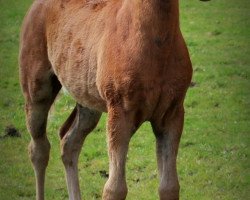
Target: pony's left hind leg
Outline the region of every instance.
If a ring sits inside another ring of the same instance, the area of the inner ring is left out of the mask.
[[[80,200],[81,198],[79,183],[78,176],[78,160],[79,156],[84,140],[89,133],[94,129],[100,119],[101,113],[81,106],[78,103],[77,105],[67,120],[64,124],[60,131],[61,143],[61,155],[63,163],[65,167],[66,172],[66,176],[68,191],[70,200]]]

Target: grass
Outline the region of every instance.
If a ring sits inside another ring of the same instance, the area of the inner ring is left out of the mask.
[[[180,180],[182,200],[215,200],[219,199],[228,200],[235,200],[248,199],[250,195],[250,164],[249,160],[250,130],[250,32],[250,5],[248,0],[215,0],[208,2],[191,0],[180,2],[181,10],[181,27],[189,48],[194,70],[193,82],[195,86],[189,89],[185,103],[186,109],[185,127],[180,147],[178,159],[178,169]],[[32,1],[30,0],[17,1],[13,0],[6,1],[0,0],[0,131],[3,136],[5,127],[12,124],[19,129],[22,134],[22,138],[8,138],[0,139],[0,199],[7,200],[22,200],[35,198],[34,179],[33,171],[27,153],[27,147],[30,137],[25,128],[25,119],[23,109],[23,98],[20,90],[18,76],[18,46],[20,26],[24,15]],[[146,123],[140,128],[131,141],[127,165],[127,177],[129,189],[128,200],[157,200],[157,189],[158,185],[155,156],[154,138],[150,126]],[[102,188],[106,180],[100,174],[101,170],[108,170],[108,161],[106,149],[105,128],[106,115],[104,114],[97,128],[87,139],[80,157],[79,168],[81,186],[84,199],[100,199]],[[59,140],[57,133],[59,128],[74,106],[74,102],[69,96],[61,94],[51,112],[49,118],[48,134],[52,147],[46,179],[46,199],[67,199],[67,193],[63,168],[60,158]]]

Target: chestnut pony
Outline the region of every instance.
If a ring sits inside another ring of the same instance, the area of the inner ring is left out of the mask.
[[[156,138],[156,149],[160,183],[159,188],[159,195],[161,200],[170,200],[179,199],[179,186],[176,168],[176,160],[179,143],[183,127],[184,115],[183,101],[192,76],[192,68],[187,48],[181,33],[179,25],[179,9],[178,0],[35,0],[25,18],[22,29],[20,48],[20,77],[22,89],[25,97],[25,106],[27,126],[32,138],[29,147],[29,154],[34,168],[36,179],[36,200],[44,200],[44,187],[45,173],[49,158],[50,144],[46,135],[46,128],[48,112],[62,86],[64,86],[77,103],[73,111],[60,130],[61,148],[61,157],[65,167],[68,191],[70,200],[81,200],[78,176],[78,158],[85,138],[97,125],[102,112],[108,112],[107,129],[107,135],[109,158],[109,177],[103,189],[102,200],[121,200],[126,198],[127,188],[125,177],[125,166],[129,143],[132,136],[143,122],[150,121]]]

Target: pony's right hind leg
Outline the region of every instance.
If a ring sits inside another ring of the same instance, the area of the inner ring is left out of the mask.
[[[36,200],[44,200],[44,189],[45,171],[48,163],[49,157],[50,145],[46,135],[46,128],[48,112],[53,102],[61,87],[61,85],[57,78],[51,70],[49,62],[46,59],[35,62],[30,62],[26,65],[22,64],[26,62],[21,59],[20,72],[21,84],[23,91],[25,99],[26,123],[28,130],[31,135],[31,141],[29,145],[29,154],[34,170],[36,178]]]
[[[47,78],[39,83],[39,85],[36,91],[31,90],[25,94],[26,98],[26,121],[27,127],[31,135],[31,141],[29,145],[29,154],[34,170],[36,178],[36,200],[44,200],[44,191],[45,171],[48,164],[49,157],[50,145],[46,135],[46,128],[48,112],[57,94],[60,89],[60,83],[55,78],[53,74],[52,76]],[[33,83],[29,82],[28,81],[28,85]]]
[[[46,135],[46,128],[48,112],[53,102],[61,87],[62,86],[53,72],[51,65],[48,59],[45,35],[45,25],[44,21],[45,17],[45,12],[43,8],[44,4],[39,1],[35,1],[27,14],[22,27],[20,47],[20,80],[25,99],[26,113],[26,124],[32,138],[29,147],[29,153],[35,173],[36,179],[36,200],[44,200],[44,186],[45,172],[49,158],[50,145]]]

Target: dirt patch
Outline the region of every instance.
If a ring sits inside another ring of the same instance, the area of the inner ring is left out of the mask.
[[[192,81],[189,86],[191,88],[198,86],[197,85],[197,83]]]
[[[100,170],[99,172],[100,176],[104,178],[108,178],[109,176],[108,172],[105,170]]]
[[[0,138],[13,137],[21,137],[21,133],[19,132],[17,128],[16,129],[13,125],[10,125],[6,126],[6,127],[4,131],[4,135],[0,137]]]

